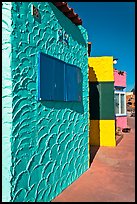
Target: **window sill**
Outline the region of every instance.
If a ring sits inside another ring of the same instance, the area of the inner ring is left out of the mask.
[[[126,117],[128,115],[126,114],[117,114],[114,116],[119,117]]]

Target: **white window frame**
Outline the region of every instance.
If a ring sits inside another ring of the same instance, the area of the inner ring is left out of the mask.
[[[119,113],[115,113],[116,116],[126,116],[127,115],[126,108],[126,92],[124,91],[116,91],[113,93],[118,94],[119,94]],[[124,113],[121,113],[121,97],[122,93],[124,96]]]

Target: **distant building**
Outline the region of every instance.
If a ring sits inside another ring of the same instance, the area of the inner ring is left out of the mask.
[[[127,121],[126,104],[126,72],[124,71],[122,71],[114,69],[114,91],[115,97],[114,95],[115,107],[115,111],[116,123],[116,127],[120,127],[122,129],[127,127]]]
[[[131,111],[131,110],[135,109],[135,91],[133,92],[126,92],[126,101],[127,111]]]

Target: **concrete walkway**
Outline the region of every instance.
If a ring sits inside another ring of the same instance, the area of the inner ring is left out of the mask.
[[[100,148],[94,147],[92,149],[92,156],[94,157],[91,164],[91,167],[81,176],[51,202],[135,202],[135,118],[131,117],[128,117],[128,126],[132,128],[130,133],[124,133],[123,138],[117,138],[117,147],[98,147]]]

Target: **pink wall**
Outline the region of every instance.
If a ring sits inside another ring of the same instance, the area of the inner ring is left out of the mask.
[[[114,70],[114,86],[119,86],[126,87],[126,72],[125,72],[118,70]],[[116,127],[125,128],[127,127],[127,116],[117,116],[116,119]],[[123,72],[123,74],[119,73],[122,72]]]
[[[119,116],[121,117],[116,117],[116,127],[126,128],[127,126],[127,116]]]
[[[126,72],[123,72],[123,75],[119,74],[120,71],[118,70],[114,70],[114,86],[119,86],[126,87]]]

